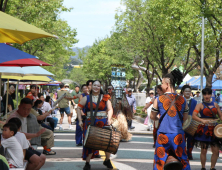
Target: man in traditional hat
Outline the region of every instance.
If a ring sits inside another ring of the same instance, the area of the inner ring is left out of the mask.
[[[127,89],[128,93],[126,96],[127,99],[132,111],[132,113],[136,113],[136,100],[134,96],[132,94],[132,90],[133,89],[129,88]],[[132,120],[128,120],[128,129],[131,130],[135,128],[136,127],[132,126]]]

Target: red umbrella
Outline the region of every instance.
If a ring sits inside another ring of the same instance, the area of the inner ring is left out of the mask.
[[[13,60],[0,63],[0,66],[16,66],[20,67],[29,66],[51,66],[51,65],[35,58],[27,58],[25,59]]]

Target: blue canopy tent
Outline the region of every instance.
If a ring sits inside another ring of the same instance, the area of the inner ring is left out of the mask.
[[[191,86],[192,88],[192,84],[193,84],[198,81],[200,81],[200,76],[195,76],[193,77],[189,80],[186,82],[185,82],[179,86],[179,90],[180,89],[185,85],[187,84]],[[195,86],[194,88],[196,88]]]
[[[3,43],[0,43],[0,52],[1,50],[0,63],[1,63],[9,61],[22,59],[33,58],[37,58],[34,56],[29,54],[15,48],[10,46],[11,45],[7,45]]]
[[[212,80],[213,84],[212,82],[212,89],[222,89],[222,80],[217,80],[216,76],[214,73]],[[194,80],[192,77],[186,84],[188,84],[193,88],[195,88],[199,89],[201,84],[200,80],[200,76],[194,81],[190,81],[191,79]],[[203,77],[203,88],[205,88],[206,84],[206,79],[207,78]],[[181,87],[182,89],[183,84]]]

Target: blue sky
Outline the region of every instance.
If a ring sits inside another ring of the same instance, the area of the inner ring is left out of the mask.
[[[75,8],[70,12],[60,14],[62,15],[59,17],[67,21],[70,26],[77,29],[77,38],[79,42],[73,46],[81,48],[87,46],[91,46],[95,40],[96,39],[100,38],[100,39],[104,38],[108,35],[109,36],[112,29],[115,23],[115,19],[116,9],[120,7],[121,9],[125,9],[124,8],[121,4],[121,0],[64,0],[64,6],[70,8]]]

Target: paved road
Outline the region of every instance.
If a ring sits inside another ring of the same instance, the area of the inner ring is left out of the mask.
[[[153,143],[153,139],[151,135],[133,135],[131,142],[121,142],[117,155],[112,155],[112,161],[116,168],[120,170],[152,170],[153,162],[154,149],[152,147]],[[54,156],[47,156],[47,161],[42,170],[81,170],[84,165],[84,163],[81,158],[82,147],[76,147],[75,142],[75,135],[72,131],[72,133],[56,133],[55,140],[55,147],[53,148],[58,154]],[[193,154],[194,160],[191,161],[191,170],[200,170],[200,159],[199,161],[200,150],[195,148]],[[101,158],[99,159],[93,159],[91,163],[92,167],[92,170],[100,170],[107,169],[102,165],[103,159]],[[222,169],[222,159],[220,158],[217,164],[217,170]],[[210,169],[209,164],[210,166],[210,158],[211,154],[209,150],[207,161],[207,168]],[[41,147],[37,148],[41,150]]]
[[[152,170],[153,164],[154,151],[153,144],[153,139],[152,135],[147,133],[146,126],[135,121],[133,121],[133,125],[136,126],[133,136],[131,141],[127,142],[121,142],[119,148],[118,153],[112,156],[111,160],[116,169],[123,170]],[[67,119],[65,116],[64,125],[64,129],[63,133],[57,131],[55,138],[55,146],[53,149],[58,153],[53,156],[47,156],[46,163],[41,170],[82,170],[85,163],[81,158],[82,147],[76,147],[75,140],[75,134],[74,130],[76,125],[73,126],[73,131],[68,131]],[[194,160],[190,161],[192,170],[201,170],[200,161],[200,150],[195,147],[193,154]],[[91,162],[91,170],[107,170],[103,164],[103,158],[99,159],[93,159]],[[222,170],[222,156],[221,154],[216,167],[218,170]],[[207,157],[207,170],[211,169],[210,168],[210,161],[211,153],[209,149]],[[39,151],[42,151],[42,147],[38,147]],[[101,156],[105,153],[101,152]],[[58,130],[58,127],[55,129]]]

